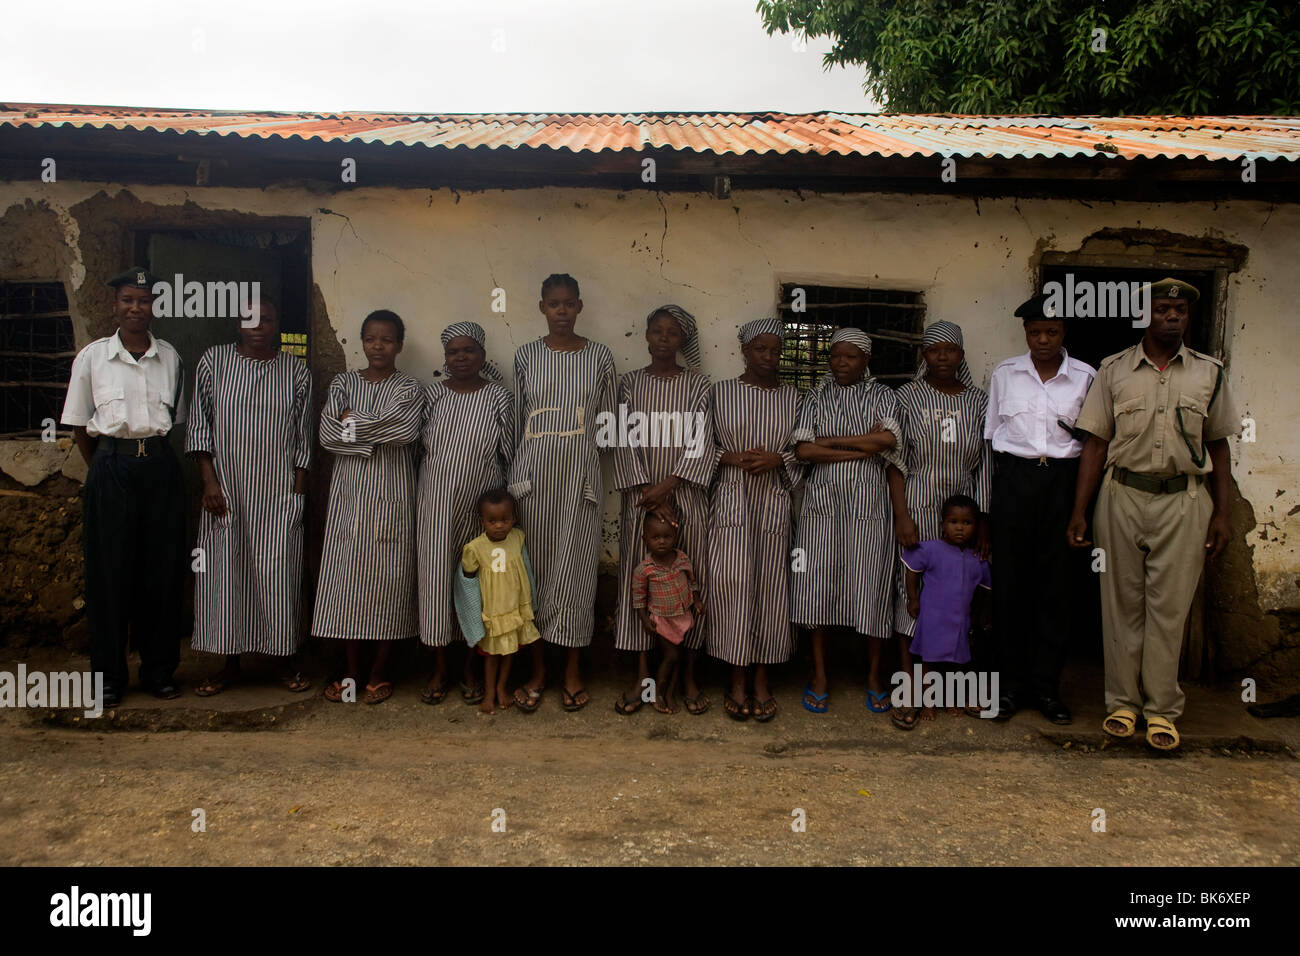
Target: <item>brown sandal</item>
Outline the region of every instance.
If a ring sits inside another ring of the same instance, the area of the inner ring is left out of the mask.
[[[366,685],[366,693],[364,699],[364,703],[372,705],[381,703],[391,697],[393,690],[393,684],[389,681],[382,681],[375,685]]]

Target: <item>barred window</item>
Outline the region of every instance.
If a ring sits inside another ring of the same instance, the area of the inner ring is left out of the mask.
[[[779,314],[789,333],[782,350],[781,380],[804,390],[816,383],[828,369],[830,338],[838,328],[859,327],[871,337],[873,348],[870,364],[870,373],[886,384],[896,387],[914,376],[917,368],[925,311],[920,292],[821,286],[796,283],[782,284]],[[801,304],[803,311],[794,311]]]
[[[0,437],[39,436],[46,418],[58,422],[61,416],[72,364],[77,352],[66,292],[61,282],[0,282]]]
[[[280,336],[281,344],[281,350],[299,357],[306,359],[307,355],[307,333],[282,332]]]

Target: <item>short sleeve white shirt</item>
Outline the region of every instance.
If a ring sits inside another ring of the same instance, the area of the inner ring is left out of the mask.
[[[1041,380],[1029,353],[1005,360],[994,369],[990,382],[985,438],[991,441],[993,450],[1027,458],[1076,458],[1081,454],[1082,444],[1058,423],[1062,420],[1073,426],[1082,408],[1084,400],[1096,372],[1091,366],[1069,357],[1063,348],[1061,364],[1056,374],[1045,382]]]
[[[138,360],[123,346],[119,333],[94,341],[80,351],[74,361],[61,421],[64,425],[84,426],[91,437],[139,438],[166,435],[173,426],[185,421],[187,406],[184,391],[183,363],[176,349],[165,341],[150,336],[150,346]]]

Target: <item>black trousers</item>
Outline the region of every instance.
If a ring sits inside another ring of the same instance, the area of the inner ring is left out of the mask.
[[[110,439],[99,441],[84,485],[83,531],[86,607],[90,633],[92,671],[103,671],[105,686],[123,690],[128,685],[127,643],[141,654],[140,681],[143,687],[169,682],[178,664],[186,560],[183,483],[176,458],[165,441],[153,443],[158,448],[144,458],[116,452]]]
[[[1034,460],[995,452],[991,508],[993,607],[997,658],[1002,690],[1029,697],[1059,697],[1059,681],[1066,657],[1080,575],[1080,555],[1069,547],[1065,534],[1073,506],[1079,459],[1049,459],[1045,466]]]

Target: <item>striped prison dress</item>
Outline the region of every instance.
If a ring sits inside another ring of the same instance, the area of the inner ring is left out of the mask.
[[[445,647],[458,635],[453,600],[453,580],[464,546],[482,532],[475,503],[483,491],[503,487],[516,442],[516,413],[513,394],[491,381],[474,392],[460,393],[439,382],[427,386],[424,393],[423,456],[419,469],[416,521],[417,539],[419,630],[421,641],[428,646]]]
[[[868,434],[878,423],[896,436],[896,448],[863,460],[813,464],[808,472],[795,538],[804,571],[795,563],[791,573],[792,621],[808,627],[850,627],[860,634],[881,638],[892,636],[896,548],[885,462],[901,463],[904,446],[894,390],[870,377],[845,388],[828,379],[809,389],[800,406],[793,442],[809,442],[824,436],[852,436]]]
[[[621,376],[617,402],[630,414],[635,411],[669,413],[679,416],[684,430],[669,437],[662,429],[656,429],[660,439],[654,446],[626,447],[620,444],[614,454],[614,486],[621,491],[619,597],[615,638],[616,650],[647,651],[654,647],[654,638],[645,632],[632,603],[632,574],[646,555],[643,534],[646,511],[639,506],[644,486],[653,485],[674,474],[682,480],[668,500],[679,522],[677,547],[691,560],[702,597],[707,576],[708,487],[716,464],[707,377],[688,368],[667,379],[652,374],[641,368]],[[684,642],[689,649],[697,650],[703,645],[703,631],[697,626],[688,633]],[[685,446],[687,421],[696,444],[694,450]],[[687,451],[701,452],[692,458]]]
[[[417,635],[414,501],[416,478],[414,455],[420,432],[425,390],[416,379],[397,370],[382,382],[370,383],[356,370],[334,376],[321,416],[320,444],[335,455],[312,634],[320,637],[346,639],[403,639]],[[353,411],[346,424],[338,420],[343,410]]]
[[[537,592],[536,623],[545,641],[565,647],[586,647],[592,640],[597,573],[601,546],[602,488],[599,452],[595,439],[599,412],[613,412],[618,382],[610,349],[589,339],[582,349],[570,352],[553,350],[540,338],[520,346],[515,355],[515,383],[518,396],[520,443],[512,464],[509,490],[519,499],[521,520],[536,577]]]
[[[786,661],[792,649],[789,597],[790,546],[792,520],[790,491],[803,477],[804,467],[794,454],[792,439],[799,397],[796,388],[784,384],[772,390],[748,384],[737,378],[716,383],[711,390],[717,475],[712,491],[708,529],[708,598],[704,625],[707,653],[732,665],[768,664]],[[739,467],[719,464],[722,453],[744,451],[759,446],[782,453],[783,466],[760,475],[749,475]]]
[[[201,509],[197,543],[204,553],[205,569],[195,575],[194,650],[227,655],[252,652],[284,657],[296,653],[301,641],[304,496],[293,492],[297,469],[310,466],[312,447],[312,383],[309,369],[300,359],[282,351],[267,361],[245,357],[231,344],[208,348],[196,367],[194,400],[188,420],[187,453],[209,453],[228,511],[219,518]]]
[[[986,513],[989,506],[991,479],[990,455],[983,433],[988,401],[987,393],[971,384],[957,395],[947,395],[934,389],[921,378],[902,385],[897,391],[898,421],[902,427],[905,458],[905,495],[909,513],[917,526],[920,542],[940,537],[943,501],[952,495],[963,494],[971,496]],[[905,572],[901,560],[896,563],[894,630],[910,638],[915,625],[906,608]],[[953,440],[944,441],[946,431]],[[949,420],[954,423],[946,428],[944,422]]]

